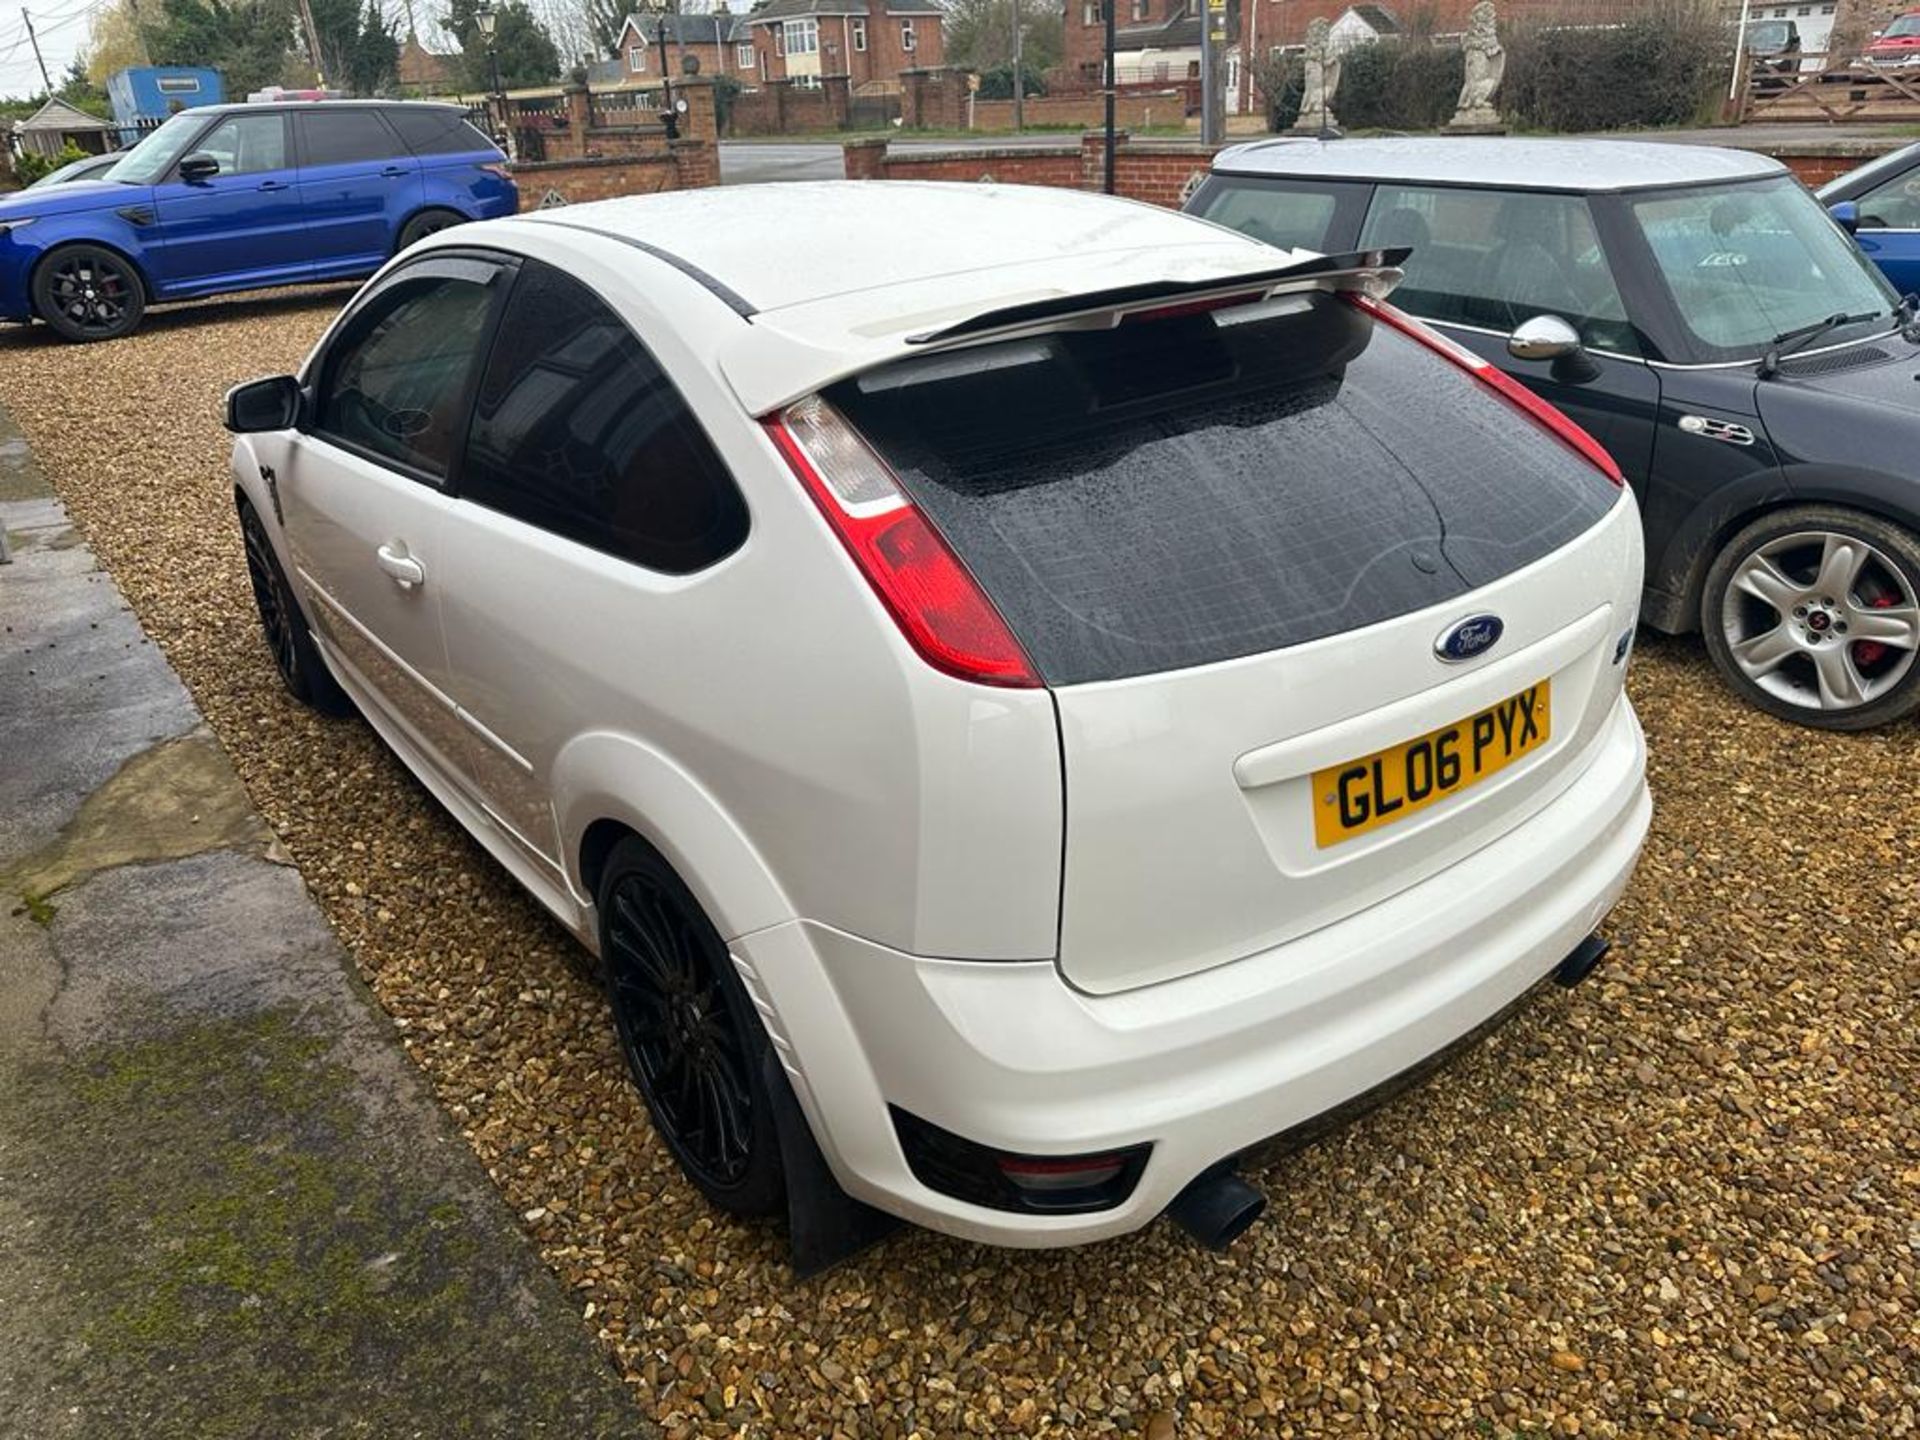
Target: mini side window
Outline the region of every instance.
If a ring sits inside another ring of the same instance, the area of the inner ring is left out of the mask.
[[[733,479],[679,392],[644,345],[607,306],[582,285],[551,267],[530,260],[521,267],[480,387],[460,485],[461,496],[570,540],[653,569],[676,574],[700,570],[733,552],[746,539],[747,509]]]
[[[459,439],[472,373],[484,342],[493,295],[478,266],[473,279],[440,273],[403,276],[378,292],[351,319],[324,359],[316,394],[314,433],[374,458],[389,461],[436,481],[445,478]]]
[[[1394,292],[1395,302],[1422,318],[1507,332],[1540,315],[1556,315],[1576,326],[1588,346],[1617,353],[1638,354],[1638,345],[1585,199],[1576,195],[1380,185],[1361,236],[1361,248],[1412,246],[1403,284]]]

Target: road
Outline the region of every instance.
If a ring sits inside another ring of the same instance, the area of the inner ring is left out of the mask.
[[[728,142],[720,147],[720,164],[722,183],[735,184],[769,181],[813,181],[845,178],[841,145],[834,141],[786,142]],[[1075,143],[1075,136],[1067,131],[1036,134],[991,136],[978,140],[896,140],[891,147],[895,152],[945,151],[961,149],[1048,146]]]

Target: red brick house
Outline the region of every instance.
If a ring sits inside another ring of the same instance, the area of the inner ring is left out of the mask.
[[[934,0],[774,0],[743,18],[751,40],[759,80],[791,79],[804,86],[824,75],[846,74],[854,90],[898,89],[901,70],[944,66],[943,8]]]
[[[596,86],[651,86],[680,73],[683,54],[697,56],[701,75],[728,76],[749,84],[758,74],[745,16],[731,13],[724,4],[708,15],[673,12],[628,13],[616,45],[615,58],[591,65],[588,80]],[[664,61],[659,52],[663,38],[667,49]]]

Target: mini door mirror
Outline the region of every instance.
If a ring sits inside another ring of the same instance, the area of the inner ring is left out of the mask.
[[[1507,347],[1510,355],[1519,360],[1540,362],[1560,360],[1580,354],[1583,348],[1579,334],[1569,322],[1557,316],[1543,315],[1528,320],[1518,327],[1509,338]]]
[[[299,419],[301,394],[298,382],[291,376],[282,375],[260,379],[236,386],[226,395],[225,428],[234,433],[256,433],[283,430],[293,427]]]
[[[1851,236],[1860,228],[1861,219],[1857,203],[1853,201],[1840,201],[1828,207],[1828,212],[1836,224]]]
[[[219,172],[219,161],[211,154],[203,151],[192,153],[182,158],[179,164],[179,174],[182,181],[193,182],[203,181],[215,177]]]

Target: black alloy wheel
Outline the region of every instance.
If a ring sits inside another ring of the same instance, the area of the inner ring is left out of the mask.
[[[397,250],[404,250],[419,240],[463,222],[465,217],[451,210],[436,208],[423,211],[410,218],[403,228],[398,241]]]
[[[614,848],[598,889],[602,959],[621,1049],[657,1129],[687,1175],[714,1205],[738,1216],[776,1213],[785,1201],[777,1129],[760,1068],[769,1042],[720,938],[676,874],[645,844],[631,837]]]
[[[133,331],[144,315],[145,299],[143,282],[131,263],[114,251],[94,245],[74,245],[58,248],[42,261],[33,276],[34,309],[52,329],[69,341],[88,342],[114,339]]]
[[[288,691],[302,703],[326,715],[347,715],[354,708],[319,654],[256,509],[244,500],[238,509],[249,576],[264,635],[277,670]]]

